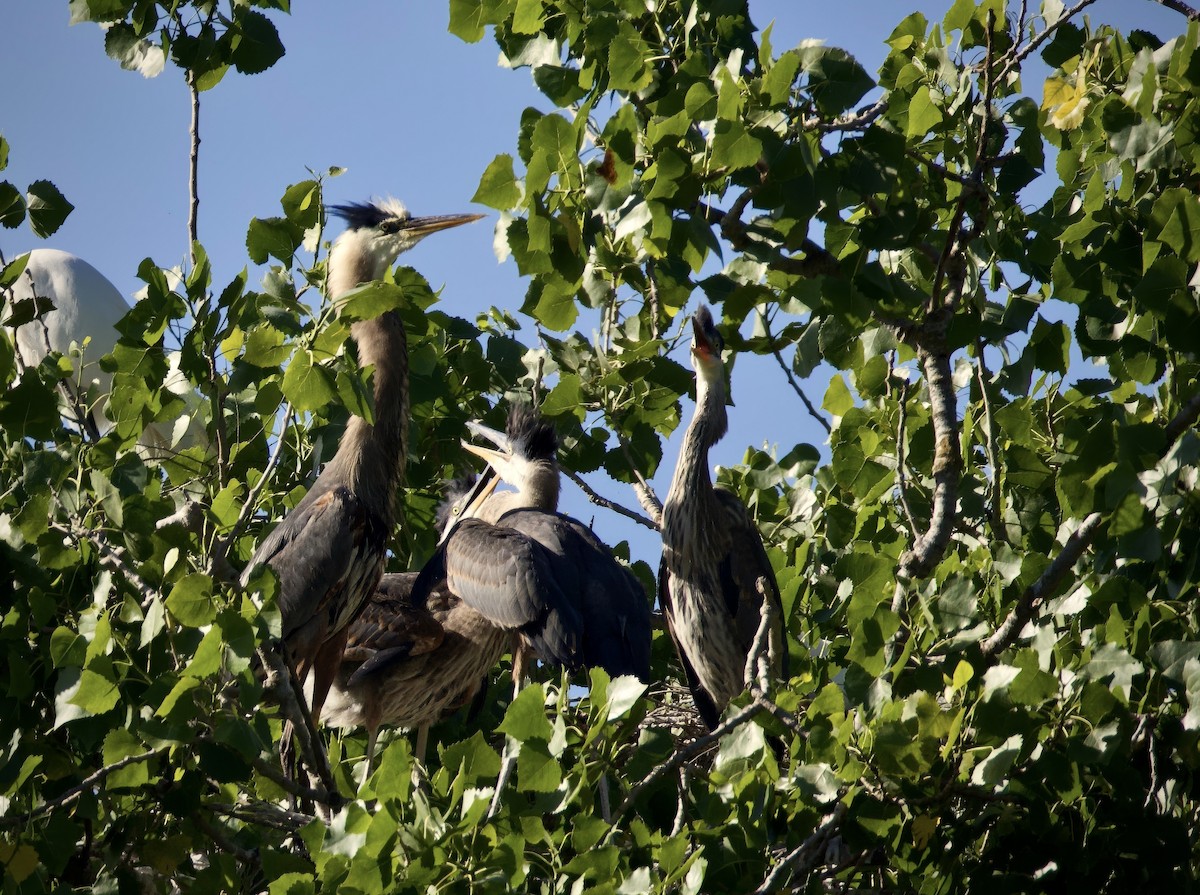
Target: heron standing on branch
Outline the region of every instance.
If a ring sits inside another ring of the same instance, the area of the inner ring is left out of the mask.
[[[268,564],[280,581],[277,600],[282,622],[282,640],[301,682],[312,672],[311,716],[317,720],[346,645],[347,628],[381,580],[388,540],[397,520],[396,493],[403,479],[409,421],[408,360],[405,330],[397,311],[388,311],[373,319],[354,322],[351,327],[361,367],[374,369],[374,423],[352,415],[335,454],[297,507],[261,542],[241,579],[245,585],[256,567]],[[332,245],[328,261],[328,293],[335,302],[356,287],[382,277],[396,258],[427,235],[481,218],[476,213],[415,218],[396,200],[333,207],[331,211],[345,220],[348,227]]]
[[[723,341],[706,306],[702,306],[693,318],[692,364],[697,374],[696,409],[683,441],[662,517],[663,551],[659,575],[659,598],[697,707],[708,728],[715,728],[727,703],[745,689],[745,665],[761,620],[764,595],[758,589],[758,579],[765,579],[765,595],[774,605],[774,622],[769,633],[769,646],[776,674],[787,675],[787,647],[778,586],[759,533],[745,506],[731,493],[713,487],[709,470],[708,450],[727,432],[725,368],[722,358]]]

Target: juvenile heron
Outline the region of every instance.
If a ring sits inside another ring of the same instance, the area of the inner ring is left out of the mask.
[[[559,489],[555,431],[527,408],[517,407],[509,417],[506,435],[474,424],[471,428],[503,447],[497,451],[468,446],[491,464],[476,483],[453,485],[439,520],[444,539],[417,579],[412,573],[385,576],[392,593],[376,592],[362,616],[353,624],[342,668],[330,696],[327,723],[343,727],[364,726],[368,732],[368,762],[380,725],[418,729],[417,755],[422,755],[428,727],[472,700],[488,672],[517,637],[513,672],[520,677],[520,656],[525,648],[551,664],[604,667],[612,676],[631,673],[648,680],[651,636],[649,605],[638,581],[583,524],[555,512]],[[434,643],[420,605],[444,632],[440,643]],[[515,487],[515,491],[494,491],[501,478]],[[395,595],[403,589],[410,593],[398,602]]]
[[[244,586],[257,566],[268,564],[279,579],[277,602],[282,622],[282,638],[301,682],[312,672],[311,716],[317,721],[345,647],[348,627],[380,582],[388,540],[397,520],[396,496],[406,459],[409,418],[407,342],[399,313],[389,310],[373,319],[354,322],[350,327],[362,368],[374,368],[374,423],[352,415],[335,454],[295,509],[262,541],[241,578]],[[482,215],[466,214],[415,218],[395,199],[370,203],[335,206],[330,210],[346,221],[347,229],[333,242],[328,261],[328,291],[334,302],[356,287],[381,277],[398,256],[432,233],[476,220]]]
[[[713,487],[709,470],[708,451],[727,432],[725,369],[721,354],[724,345],[707,307],[702,306],[694,316],[691,358],[697,377],[696,409],[683,441],[662,517],[663,551],[659,574],[659,598],[697,707],[708,728],[715,728],[727,703],[745,689],[744,673],[747,657],[760,623],[763,597],[756,586],[759,578],[765,579],[767,598],[775,604],[774,623],[768,638],[776,674],[787,675],[787,651],[778,586],[759,533],[742,502],[731,493]]]

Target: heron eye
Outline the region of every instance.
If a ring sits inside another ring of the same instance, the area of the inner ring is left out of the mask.
[[[397,219],[393,218],[391,219],[387,219],[381,222],[380,227],[381,231],[386,234],[394,234],[401,228],[401,221]]]

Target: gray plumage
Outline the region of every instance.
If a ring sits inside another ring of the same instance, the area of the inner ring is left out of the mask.
[[[659,574],[659,599],[699,713],[710,728],[715,727],[728,702],[743,691],[745,663],[760,622],[762,598],[755,584],[760,577],[766,580],[767,597],[775,604],[775,625],[769,634],[775,674],[787,676],[787,651],[778,586],[759,533],[743,504],[735,495],[713,487],[709,471],[708,450],[727,432],[726,393],[721,338],[706,307],[702,306],[693,319],[692,362],[697,374],[696,409],[685,436],[662,516],[663,551]]]
[[[396,497],[406,458],[409,415],[407,342],[403,325],[395,310],[350,326],[361,366],[374,368],[374,422],[352,415],[337,451],[299,505],[263,539],[241,578],[245,585],[259,565],[268,564],[279,579],[277,601],[282,621],[282,637],[301,681],[313,670],[311,712],[316,721],[341,657],[348,627],[380,580],[388,540],[397,520]],[[381,277],[398,256],[430,233],[477,219],[479,214],[415,218],[395,199],[361,205],[337,206],[330,211],[343,217],[349,226],[331,247],[328,263],[328,291],[335,302],[357,286]]]
[[[401,613],[391,618],[375,609],[385,598],[377,593],[361,618],[351,627],[349,648],[329,703],[328,722],[340,726],[366,726],[372,753],[378,725],[423,729],[472,700],[482,680],[517,636],[523,645],[549,664],[603,666],[611,675],[634,674],[648,681],[651,633],[649,603],[637,579],[620,564],[584,524],[554,511],[559,496],[554,429],[525,407],[513,410],[505,436],[479,426],[473,428],[505,446],[501,452],[469,446],[492,464],[478,483],[456,482],[439,516],[444,534],[438,549],[416,578],[405,579],[409,590]],[[354,650],[374,637],[371,628],[385,624],[402,629],[423,611],[445,631],[441,643],[426,651],[400,648],[384,659]],[[515,491],[492,492],[499,478],[517,487]]]

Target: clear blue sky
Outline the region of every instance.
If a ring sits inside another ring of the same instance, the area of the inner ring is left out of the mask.
[[[327,200],[342,202],[389,194],[402,198],[417,215],[488,210],[470,205],[481,172],[497,153],[514,152],[519,114],[528,104],[550,111],[527,71],[497,67],[498,50],[489,35],[472,46],[447,33],[447,0],[354,0],[335,4],[293,3],[293,15],[271,14],[288,53],[270,71],[250,78],[232,72],[201,99],[200,235],[212,260],[218,289],[248,263],[243,245],[249,219],[279,213],[278,199],[288,185],[336,164],[349,170],[327,185]],[[68,27],[67,0],[4,0],[0,14],[6,49],[0,56],[0,131],[11,143],[10,166],[0,176],[23,190],[33,179],[51,179],[77,208],[48,245],[76,253],[100,269],[128,299],[141,285],[135,270],[147,255],[164,267],[180,264],[186,253],[189,100],[180,72],[169,65],[155,80],[122,70],[104,54],[102,31],[92,23]],[[937,20],[952,0],[848,0],[838,5],[800,0],[750,0],[751,16],[760,28],[774,21],[772,44],[779,51],[811,37],[848,49],[873,74],[886,54],[885,39],[898,22],[917,8]],[[403,260],[421,270],[435,288],[443,286],[446,310],[469,319],[490,305],[518,309],[526,287],[511,261],[499,266],[492,251],[492,213],[487,220],[431,238]],[[740,361],[734,381],[730,434],[714,455],[714,462],[738,463],[747,445],[822,444],[825,433],[811,422],[770,358]],[[1152,30],[1164,38],[1184,31],[1184,18],[1148,0],[1101,0],[1091,11],[1092,20]],[[635,555],[657,565],[657,539],[585,503],[568,484],[566,510],[595,523],[605,539],[639,538]],[[39,244],[27,228],[0,231],[0,249],[8,259]],[[633,503],[629,489],[595,474],[592,486],[620,502]],[[678,443],[677,432],[655,483],[664,496]],[[812,382],[807,394],[819,406],[826,383]],[[1040,86],[1028,82],[1025,89],[1040,99]]]

